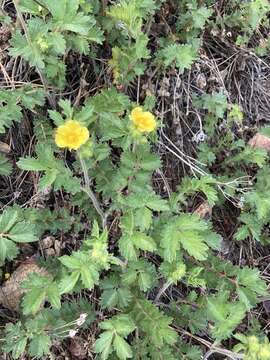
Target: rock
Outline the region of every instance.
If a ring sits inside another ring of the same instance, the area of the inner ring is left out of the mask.
[[[252,147],[260,149],[263,149],[267,151],[268,152],[270,152],[270,139],[269,137],[259,133],[257,133],[257,134],[253,136],[253,138],[249,140],[248,144]]]
[[[1,141],[0,142],[0,152],[7,154],[10,153],[11,149],[9,145],[8,144]]]
[[[0,303],[7,308],[12,311],[18,311],[21,298],[25,290],[21,288],[21,285],[27,278],[32,272],[45,276],[50,276],[48,272],[43,268],[37,265],[36,261],[32,259],[28,259],[23,263],[14,271],[10,277],[0,288]]]
[[[57,240],[52,236],[47,236],[40,241],[40,246],[43,253],[46,257],[53,256],[59,256],[61,251],[62,245],[62,243],[58,240]]]

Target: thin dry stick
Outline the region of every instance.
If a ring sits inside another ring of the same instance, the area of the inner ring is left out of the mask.
[[[229,358],[233,360],[237,360],[244,359],[244,355],[240,354],[236,354],[228,351],[228,350],[219,349],[217,350],[210,350],[204,355],[203,360],[207,360],[211,357],[210,356],[216,353],[223,355],[224,355]]]
[[[184,163],[188,166],[193,170],[201,175],[205,175],[206,173],[195,165],[196,164],[193,164],[188,161],[182,156],[181,155],[176,153],[176,152],[160,141],[157,142],[164,147],[170,152],[178,158]]]
[[[154,303],[157,303],[162,295],[163,295],[172,283],[169,281],[165,283],[159,291],[154,301]]]
[[[209,351],[204,355],[209,357],[204,357],[203,360],[207,360],[213,353],[217,353],[223,355],[224,355],[234,360],[237,360],[244,359],[245,355],[243,354],[239,354],[226,349],[221,348],[216,346],[210,342],[197,336],[192,334],[185,330],[178,327],[175,327],[176,330],[183,335],[190,337],[195,340],[199,342],[205,346],[209,348]]]
[[[11,84],[10,85],[13,90],[15,89],[14,83],[10,77],[9,76],[5,68],[1,62],[0,63],[0,67],[5,79],[7,84]]]
[[[188,166],[193,173],[196,178],[196,173],[198,173],[202,176],[206,176],[210,174],[208,174],[195,163],[197,163],[202,165],[206,165],[186,154],[182,151],[164,134],[162,130],[161,129],[161,133],[164,137],[170,144],[175,150],[176,151],[173,150],[165,144],[159,140],[159,144],[166,148],[166,149],[179,159]],[[218,182],[216,182],[218,189],[221,191],[225,198],[229,200],[235,206],[237,206],[238,202],[234,200],[232,196],[226,193],[222,188],[222,186],[228,187],[234,189],[232,190],[238,191],[242,193],[246,193],[244,192],[250,188],[246,188],[242,189],[238,187],[232,185],[234,182],[237,186],[237,181],[241,179],[243,179],[242,184],[246,183],[248,182],[243,180],[250,177],[246,176],[237,179],[235,179],[226,183]]]

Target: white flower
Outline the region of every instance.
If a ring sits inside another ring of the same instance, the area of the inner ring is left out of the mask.
[[[76,320],[76,324],[79,326],[83,325],[87,317],[87,314],[85,313],[80,314],[80,317]]]
[[[203,142],[207,139],[207,135],[201,130],[196,134],[194,135],[192,140],[197,143]]]
[[[245,198],[244,197],[240,197],[238,204],[239,209],[240,208],[243,208],[245,203]]]
[[[77,335],[78,330],[75,330],[73,329],[69,331],[69,337],[73,338],[74,336],[75,338],[76,333]]]

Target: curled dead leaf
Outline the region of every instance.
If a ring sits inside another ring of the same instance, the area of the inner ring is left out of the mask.
[[[200,218],[205,219],[207,219],[211,217],[212,213],[212,208],[208,202],[206,201],[205,201],[197,207],[194,212],[194,214],[197,214]]]
[[[69,350],[71,355],[73,359],[87,359],[87,349],[86,344],[83,340],[78,337],[74,337],[70,339]]]
[[[196,79],[196,84],[198,88],[203,90],[204,89],[206,88],[207,84],[207,82],[206,77],[204,73],[200,73],[200,75],[199,73]]]

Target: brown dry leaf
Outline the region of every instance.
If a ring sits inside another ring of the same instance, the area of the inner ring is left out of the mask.
[[[197,207],[194,212],[194,214],[197,214],[200,218],[205,219],[210,218],[212,214],[212,208],[207,201],[205,201]]]
[[[58,257],[60,255],[62,246],[61,242],[59,240],[55,240],[54,247],[55,253]]]
[[[0,26],[0,48],[2,51],[8,48],[8,42],[11,36],[11,32],[9,27],[7,25],[4,25]]]
[[[13,272],[11,276],[0,288],[0,304],[13,311],[18,311],[21,298],[25,290],[21,289],[22,282],[26,280],[29,274],[33,272],[45,276],[49,276],[49,273],[45,269],[40,267],[33,259],[29,259],[23,263]]]
[[[257,133],[257,134],[253,136],[253,138],[249,140],[248,144],[252,147],[267,150],[265,151],[270,152],[270,138],[266,136],[259,133]]]
[[[7,154],[10,153],[11,149],[9,145],[7,143],[0,141],[0,152]]]
[[[87,359],[87,347],[84,345],[86,345],[79,337],[75,337],[70,339],[69,349],[70,353],[74,359]]]
[[[270,312],[270,301],[268,300],[264,301],[263,302],[263,306],[267,314],[269,314]]]
[[[40,240],[40,243],[41,249],[46,250],[44,249],[48,249],[52,247],[53,247],[53,246],[55,239],[53,236],[48,236]]]
[[[200,73],[200,75],[199,73],[196,79],[196,84],[200,90],[201,88],[202,90],[206,88],[207,84],[207,82],[206,77],[204,73]]]

